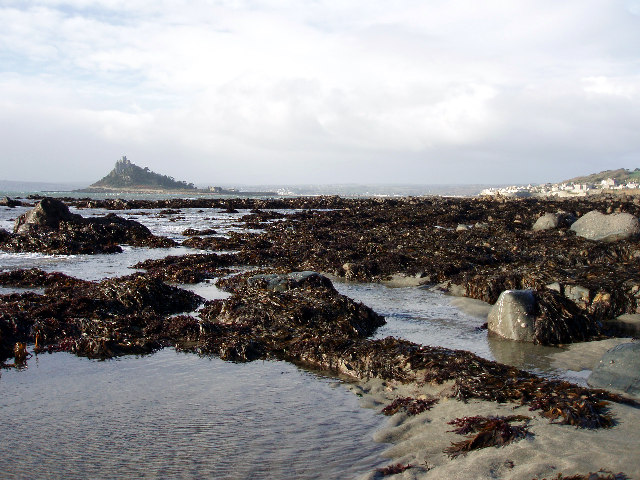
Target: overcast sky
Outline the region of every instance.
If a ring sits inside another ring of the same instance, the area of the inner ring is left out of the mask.
[[[0,15],[0,179],[36,181],[94,181],[106,174],[122,154],[140,166],[198,184],[323,183],[541,183],[618,167],[640,168],[640,0],[316,0],[97,0],[1,0]]]

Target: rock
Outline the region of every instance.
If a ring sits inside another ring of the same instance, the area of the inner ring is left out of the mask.
[[[84,218],[80,215],[71,213],[66,204],[56,199],[43,198],[33,209],[23,214],[15,221],[13,235],[0,235],[0,249],[15,252],[39,252],[51,254],[73,254],[114,253],[122,251],[120,245],[125,244],[136,246],[144,246],[152,248],[174,246],[175,242],[168,238],[153,235],[147,227],[136,221],[125,219],[111,213],[105,216]]]
[[[72,214],[64,203],[58,200],[49,197],[45,197],[33,209],[21,215],[16,219],[14,227],[14,233],[25,234],[38,229],[57,229],[62,221],[74,221],[82,218],[80,215]]]
[[[369,277],[371,273],[367,266],[363,264],[348,262],[343,265],[341,270],[339,273],[343,274],[346,280],[363,280]]]
[[[568,227],[572,225],[577,220],[573,214],[565,212],[558,212],[556,213],[546,213],[537,219],[532,228],[533,231],[537,231]]]
[[[577,235],[590,240],[610,242],[628,238],[640,234],[640,223],[636,216],[626,213],[615,213],[608,215],[603,214],[596,210],[592,210],[583,216],[571,225],[571,229]]]
[[[286,274],[264,274],[256,275],[247,279],[247,284],[252,287],[256,287],[277,292],[283,292],[295,288],[314,288],[321,287],[333,290],[334,288],[332,282],[326,277],[316,272],[310,271],[304,271],[300,272],[293,272]]]
[[[587,381],[590,386],[597,388],[603,388],[612,389],[625,392],[636,396],[640,395],[640,343],[636,342],[630,343],[623,343],[607,351],[593,370]]]
[[[534,294],[531,290],[507,290],[502,292],[494,306],[491,309],[488,316],[488,330],[492,333],[505,338],[518,341],[533,342],[535,329],[535,312],[536,302]]]
[[[556,292],[560,293],[562,292],[562,288],[560,284],[557,282],[553,282],[553,283],[546,285],[546,288],[550,290],[556,291]]]
[[[573,302],[581,308],[585,308],[589,305],[590,301],[590,291],[586,288],[579,285],[566,285],[564,288],[564,296]]]
[[[5,206],[11,208],[15,208],[16,206],[20,206],[23,204],[19,201],[17,201],[12,199],[7,196],[3,197],[5,198],[0,199],[0,206]]]

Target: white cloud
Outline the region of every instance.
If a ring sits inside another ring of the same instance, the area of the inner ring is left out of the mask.
[[[640,42],[636,1],[584,0],[528,0],[519,2],[450,0],[384,2],[292,1],[138,1],[40,0],[32,2],[6,2],[0,9],[0,23],[8,27],[0,31],[0,121],[13,124],[0,138],[11,159],[46,157],[64,167],[77,152],[68,147],[80,136],[86,153],[92,143],[104,153],[83,169],[58,169],[90,180],[104,173],[121,152],[153,168],[173,168],[171,159],[181,156],[181,171],[165,172],[190,181],[205,176],[243,182],[243,170],[273,182],[277,171],[283,182],[357,181],[366,167],[368,181],[395,181],[393,176],[431,182],[472,181],[544,181],[547,176],[590,162],[596,170],[620,166],[617,162],[629,162],[640,149],[640,141],[628,133],[640,128],[636,45]],[[20,140],[33,128],[56,133],[44,137],[56,147],[47,149]],[[538,164],[538,178],[519,178],[525,170],[509,169],[515,158],[526,158]],[[40,170],[24,171],[13,160],[3,171],[7,178],[35,180]],[[388,171],[384,158],[406,167]]]

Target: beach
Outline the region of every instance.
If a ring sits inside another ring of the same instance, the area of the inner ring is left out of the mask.
[[[636,314],[637,238],[624,239],[608,244],[581,239],[564,226],[537,233],[531,227],[542,213],[562,207],[582,215],[594,209],[639,213],[634,199],[604,198],[576,201],[450,199],[434,197],[397,199],[352,199],[315,197],[287,199],[64,199],[71,209],[62,221],[76,224],[40,235],[38,230],[21,234],[9,233],[17,216],[28,212],[39,199],[24,199],[16,209],[2,209],[3,252],[0,256],[3,318],[20,325],[19,335],[3,329],[7,353],[14,339],[27,342],[29,351],[39,355],[26,361],[29,368],[37,368],[39,356],[71,354],[102,360],[175,349],[194,355],[246,363],[249,381],[254,361],[284,361],[343,380],[374,417],[367,417],[382,427],[369,438],[374,446],[350,478],[381,478],[385,463],[412,465],[394,478],[553,478],[605,470],[634,477],[640,469],[635,453],[640,442],[634,430],[640,409],[611,394],[586,389],[586,379],[604,352],[631,337],[598,327],[611,316]],[[502,290],[528,287],[543,308],[538,327],[570,326],[588,320],[593,338],[578,330],[568,330],[561,342],[546,333],[530,344],[502,339],[487,331],[487,316]],[[466,438],[447,423],[463,417],[514,417],[513,424],[526,434],[506,446],[481,448],[450,458],[444,450]],[[411,417],[401,409],[387,420],[379,413],[397,398],[436,399],[430,409]],[[339,419],[321,413],[314,428],[343,428]],[[239,469],[219,478],[251,478],[251,469]],[[341,478],[339,464],[320,478]],[[242,387],[222,402],[233,402],[242,397]],[[20,463],[12,464],[13,478],[22,478]],[[310,479],[322,465],[305,465]],[[103,243],[86,232],[100,228]],[[278,470],[281,478],[304,478],[291,474]],[[253,447],[252,459],[265,454]],[[104,214],[116,212],[125,222]],[[310,442],[309,451],[323,446]],[[240,456],[229,463],[246,461]],[[0,379],[6,385],[9,372]]]

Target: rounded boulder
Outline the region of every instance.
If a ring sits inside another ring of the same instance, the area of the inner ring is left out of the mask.
[[[615,213],[607,215],[595,210],[593,210],[584,215],[571,225],[571,229],[577,235],[591,240],[607,242],[611,242],[632,237],[640,234],[640,223],[637,217],[628,213]]]
[[[533,342],[535,338],[535,315],[536,299],[534,293],[530,290],[506,290],[501,293],[497,301],[490,310],[488,317],[488,331],[494,334],[507,339],[526,342]]]

